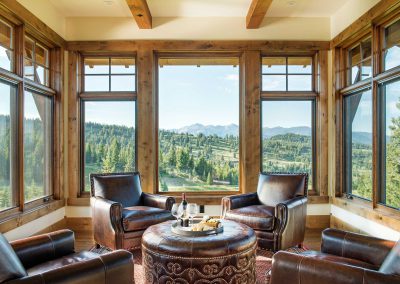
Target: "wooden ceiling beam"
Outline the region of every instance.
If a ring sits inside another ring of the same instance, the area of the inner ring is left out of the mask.
[[[126,0],[126,1],[133,16],[134,17],[137,24],[140,29],[151,29],[152,27],[152,17],[146,0]]]
[[[246,25],[247,29],[255,29],[259,28],[273,0],[252,0],[252,2],[248,11],[246,18]]]

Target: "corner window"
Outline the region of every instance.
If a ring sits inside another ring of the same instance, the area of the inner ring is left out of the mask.
[[[367,38],[359,43],[348,50],[348,61],[347,66],[348,82],[348,86],[358,82],[371,77],[372,75],[371,54],[372,56],[372,45],[371,38]]]
[[[180,191],[202,192],[213,191],[237,191],[239,182],[239,58],[221,57],[201,58],[159,58],[158,65],[158,122],[159,126],[158,139],[158,147],[159,191],[167,192]]]
[[[343,140],[344,144],[345,178],[345,185],[346,193],[350,196],[355,196],[370,200],[372,199],[372,139],[372,94],[371,89],[353,94],[344,96]]]
[[[51,97],[39,94],[25,89],[24,100],[24,125],[23,129],[24,137],[24,190],[25,201],[26,203],[42,197],[46,197],[52,195],[53,143],[53,101]]]
[[[395,67],[400,65],[400,50],[399,46],[400,42],[400,36],[399,32],[400,28],[400,19],[384,29],[383,56],[384,70],[388,70]]]
[[[383,113],[380,115],[381,121],[379,125],[381,130],[381,147],[382,153],[381,157],[382,161],[382,180],[380,198],[380,203],[395,208],[400,208],[400,127],[400,81],[393,81],[395,82],[384,83],[380,88],[381,92],[380,97],[380,109]]]
[[[40,84],[47,86],[49,86],[49,49],[45,47],[39,43],[35,40],[29,37],[25,36],[24,64],[24,77]]]
[[[0,20],[0,68],[2,68],[8,71],[13,71],[14,59],[14,48],[13,44],[14,36],[14,31],[11,25],[8,24]]]
[[[262,91],[305,91],[309,92],[313,91],[313,62],[312,57],[262,57]]]

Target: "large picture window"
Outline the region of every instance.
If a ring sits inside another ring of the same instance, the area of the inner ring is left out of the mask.
[[[262,170],[265,172],[274,172],[309,173],[309,187],[311,190],[313,186],[314,146],[315,104],[314,100],[275,100],[264,100],[262,103]]]
[[[53,107],[52,98],[26,90],[24,96],[24,185],[24,190],[25,202],[27,202],[51,195],[52,191],[52,185],[53,153],[52,146],[53,128],[52,124],[53,120]]]
[[[13,179],[15,168],[13,165],[15,165],[16,139],[16,134],[17,132],[15,128],[16,114],[16,88],[2,82],[0,82],[0,102],[1,100],[0,109],[0,211],[6,209],[13,207],[17,205],[14,192]]]
[[[372,94],[370,90],[344,96],[344,113],[343,124],[345,175],[345,187],[346,191],[349,196],[355,196],[370,200],[372,197],[372,137]]]
[[[158,136],[159,150],[158,156],[159,182],[159,191],[194,191],[198,192],[209,191],[238,191],[239,173],[239,58],[214,57],[212,58],[159,58],[158,115],[159,132]]]
[[[381,138],[382,144],[382,168],[383,172],[382,179],[380,202],[391,207],[400,208],[400,81],[395,81],[381,86],[381,94],[380,98],[382,114],[380,117],[382,121],[380,125],[382,132]]]

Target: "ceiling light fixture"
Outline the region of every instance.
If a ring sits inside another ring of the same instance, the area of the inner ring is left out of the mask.
[[[105,6],[112,6],[114,4],[114,0],[104,0],[103,2]]]
[[[295,1],[289,1],[285,4],[287,4],[287,6],[294,6],[298,3]]]

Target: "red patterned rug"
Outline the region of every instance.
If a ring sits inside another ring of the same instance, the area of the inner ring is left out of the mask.
[[[264,250],[258,250],[256,260],[256,272],[257,284],[267,284],[269,283],[271,264],[273,252]],[[144,274],[142,264],[142,257],[141,250],[136,250],[132,252],[134,257],[134,274],[135,284],[144,284]],[[287,251],[295,253],[299,253],[305,251],[305,248],[300,248],[294,247],[287,250]],[[101,254],[109,251],[103,248],[99,249],[92,248],[91,251]]]

